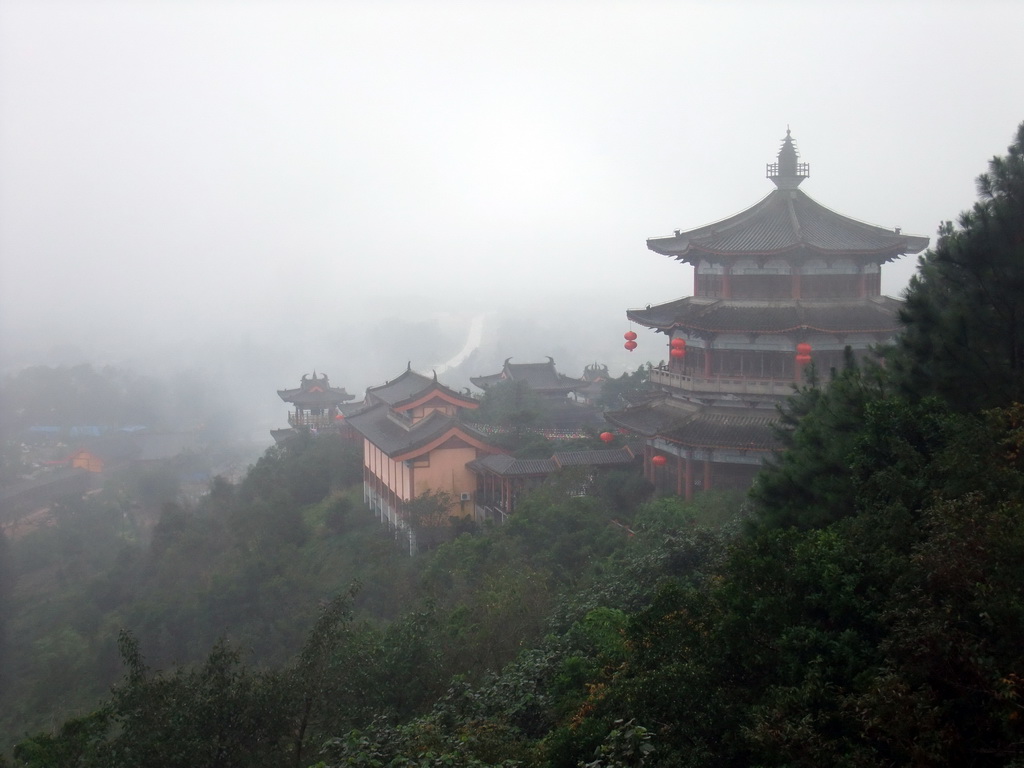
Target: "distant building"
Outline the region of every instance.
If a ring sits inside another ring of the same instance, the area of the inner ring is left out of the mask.
[[[767,175],[776,188],[753,207],[713,224],[646,241],[649,249],[694,267],[693,296],[626,312],[631,321],[666,335],[665,364],[649,371],[653,395],[645,402],[605,416],[613,423],[647,437],[644,475],[662,491],[691,497],[696,490],[748,487],[763,461],[777,448],[773,427],[777,420],[777,405],[790,395],[810,362],[823,374],[842,364],[846,347],[859,357],[879,343],[891,341],[899,331],[898,300],[881,295],[880,267],[888,261],[924,250],[929,239],[857,221],[822,206],[797,188],[809,175],[809,165],[800,162],[788,129],[776,162],[767,166]]]
[[[284,442],[296,434],[296,429],[307,429],[315,432],[324,429],[336,429],[344,431],[343,421],[344,417],[343,404],[355,398],[343,388],[331,388],[327,374],[318,377],[315,370],[311,377],[307,374],[302,376],[300,386],[294,389],[278,390],[279,397],[284,401],[294,405],[294,410],[287,415],[290,428],[270,431],[276,443]]]
[[[523,383],[533,392],[543,398],[553,400],[563,400],[573,393],[586,387],[588,382],[582,379],[573,378],[557,372],[553,358],[548,357],[548,363],[511,363],[512,358],[507,358],[500,372],[485,376],[471,377],[471,383],[485,391],[493,385],[510,381]]]

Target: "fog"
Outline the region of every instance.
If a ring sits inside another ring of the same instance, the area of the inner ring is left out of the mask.
[[[1019,47],[1024,5],[1016,2],[542,2],[134,2],[7,0],[0,7],[0,370],[6,373],[30,364],[110,363],[157,374],[195,368],[229,400],[251,412],[255,432],[284,424],[287,408],[274,394],[315,369],[355,394],[406,369],[445,371],[453,386],[497,370],[506,356],[525,362],[553,356],[563,372],[578,376],[584,363],[600,361],[617,374],[662,352],[646,330],[632,356],[622,348],[626,309],[688,295],[692,270],[646,249],[644,240],[721,219],[754,203],[774,188],[763,175],[788,127],[812,173],[801,188],[820,203],[852,217],[924,236],[974,203],[974,180],[991,156],[1003,153],[1024,113],[1024,61]],[[883,292],[898,296],[916,265],[912,257],[883,271]]]

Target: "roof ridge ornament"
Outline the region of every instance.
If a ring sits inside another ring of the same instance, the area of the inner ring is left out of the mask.
[[[766,176],[773,181],[779,190],[795,190],[804,179],[809,177],[809,164],[797,162],[799,155],[792,139],[790,130],[787,125],[787,132],[777,157],[777,162],[766,165]]]

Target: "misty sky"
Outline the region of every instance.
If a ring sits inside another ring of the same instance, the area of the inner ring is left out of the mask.
[[[571,308],[608,316],[607,363],[624,366],[625,308],[679,298],[691,291],[691,269],[646,250],[645,239],[719,220],[755,203],[774,188],[763,176],[789,126],[812,176],[800,187],[820,203],[857,219],[926,236],[975,201],[974,180],[991,156],[1003,153],[1024,113],[1024,2],[549,2],[475,1],[193,2],[3,0],[0,7],[0,344],[6,365],[30,362],[35,351],[66,343],[104,355],[135,345],[186,352],[193,347],[271,338],[298,346],[334,343],[354,351],[368,334],[378,341],[445,306],[458,324],[492,303],[558,321],[560,335],[589,333],[571,321]],[[898,296],[915,264],[908,258],[883,278],[883,292]],[[273,371],[281,387],[294,386],[306,368]],[[550,354],[539,337],[536,357]]]

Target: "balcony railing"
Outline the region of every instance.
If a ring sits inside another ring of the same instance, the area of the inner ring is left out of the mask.
[[[792,394],[793,378],[777,379],[757,379],[737,377],[699,377],[677,373],[663,368],[655,368],[650,370],[650,381],[655,384],[669,387],[691,393],[705,393],[725,395],[786,396]]]
[[[324,428],[333,425],[335,422],[332,417],[325,415],[314,415],[304,414],[300,415],[293,413],[289,413],[288,420],[290,426],[295,427],[306,426],[304,427]]]

